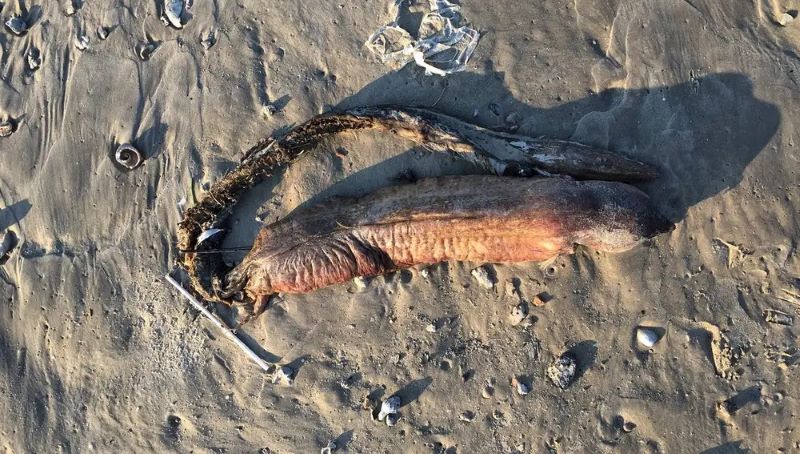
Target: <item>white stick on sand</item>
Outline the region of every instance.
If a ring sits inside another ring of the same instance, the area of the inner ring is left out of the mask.
[[[265,371],[271,374],[273,373],[274,366],[265,361],[252,350],[228,327],[226,323],[206,309],[195,297],[168,274],[164,277],[171,284],[184,296],[188,299],[192,306],[199,311],[216,325],[219,329],[257,364]]]

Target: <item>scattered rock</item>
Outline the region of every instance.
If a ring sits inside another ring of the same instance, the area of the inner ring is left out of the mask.
[[[463,411],[459,416],[460,420],[465,422],[470,423],[474,421],[476,417],[476,413],[472,411]]]
[[[471,273],[473,277],[477,282],[478,284],[487,289],[492,289],[496,282],[491,275],[485,266],[481,266],[472,270]]]
[[[5,22],[6,28],[13,34],[17,36],[22,36],[26,34],[28,30],[28,23],[22,16],[18,15],[14,15]]]
[[[435,324],[433,323],[429,323],[426,327],[426,331],[431,333],[435,333],[437,330],[437,328]]]
[[[534,306],[539,307],[543,306],[549,302],[555,297],[546,292],[541,292],[533,297],[531,302]]]
[[[563,390],[569,387],[574,382],[577,369],[577,363],[574,356],[571,352],[566,352],[556,359],[553,364],[548,367],[546,371],[547,377],[558,387]]]
[[[781,311],[770,309],[766,309],[763,313],[764,320],[770,323],[782,325],[787,326],[792,326],[794,320],[792,316],[788,314]]]

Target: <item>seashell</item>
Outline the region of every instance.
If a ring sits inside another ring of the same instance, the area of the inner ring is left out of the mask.
[[[0,122],[0,137],[7,137],[16,131],[16,123],[11,119],[7,119],[7,120]]]
[[[16,234],[12,231],[8,229],[3,236],[2,241],[0,241],[0,265],[4,264],[9,258],[11,253],[18,243],[18,238]]]
[[[492,289],[495,283],[485,266],[481,266],[472,270],[471,273],[474,279],[476,280],[478,284],[487,289]]]
[[[492,380],[487,380],[485,385],[481,392],[481,394],[484,399],[488,399],[492,397],[495,393],[495,389],[493,385]]]
[[[518,325],[523,322],[528,315],[529,312],[527,303],[523,301],[513,308],[509,317],[510,323],[514,326]]]
[[[463,412],[459,415],[459,419],[462,421],[467,422],[469,423],[474,421],[476,417],[476,413],[468,410]]]
[[[26,34],[28,30],[28,26],[27,22],[23,17],[18,15],[15,15],[5,22],[5,25],[8,30],[15,35],[20,36]]]
[[[106,27],[102,26],[98,26],[96,30],[97,37],[101,40],[106,40],[108,37],[110,33],[110,29]]]
[[[204,49],[207,50],[214,46],[216,44],[217,40],[215,33],[212,30],[207,36],[201,40],[201,44]]]
[[[392,396],[387,399],[383,401],[378,416],[378,420],[384,420],[388,416],[392,414],[396,414],[399,410],[400,406],[402,402],[400,396]]]
[[[546,373],[547,377],[558,387],[563,390],[570,386],[574,382],[577,369],[577,364],[573,354],[569,352],[566,352],[556,359],[552,365],[547,368]]]
[[[222,229],[214,228],[206,230],[200,235],[199,234],[196,244],[199,245],[206,240],[219,233],[223,231]]]
[[[398,413],[391,413],[386,416],[386,422],[387,426],[392,427],[396,425],[399,421],[401,417],[402,416]]]
[[[115,153],[115,159],[117,163],[129,170],[133,170],[141,164],[144,158],[141,152],[132,145],[127,143],[119,145]]]
[[[31,47],[28,51],[26,57],[27,62],[28,66],[31,71],[35,71],[39,69],[42,63],[41,54],[39,50],[35,47]]]
[[[147,43],[142,43],[136,47],[138,47],[137,51],[138,55],[142,61],[146,61],[150,59],[157,49],[159,44],[152,42],[145,42]]]
[[[293,378],[294,370],[287,366],[280,366],[274,373],[272,379],[272,383],[275,384],[282,382],[290,386],[293,382]]]
[[[181,29],[183,25],[181,18],[185,7],[184,0],[164,0],[163,9],[163,14],[161,18],[165,25],[170,26],[170,25],[177,29]]]
[[[335,441],[330,441],[327,446],[321,449],[320,454],[332,454],[337,448],[338,447]]]
[[[88,49],[89,45],[90,39],[88,36],[84,35],[77,35],[74,42],[76,48],[81,51]]]
[[[515,377],[512,380],[512,384],[516,389],[517,393],[521,396],[524,396],[530,393],[531,389],[529,385]]]
[[[661,338],[664,332],[659,332],[660,330],[650,327],[641,327],[637,327],[636,336],[637,341],[640,346],[648,349],[653,347]]]

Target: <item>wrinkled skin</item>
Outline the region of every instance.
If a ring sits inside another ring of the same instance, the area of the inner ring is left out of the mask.
[[[374,276],[398,269],[453,260],[486,263],[543,261],[574,250],[575,245],[584,245],[600,251],[616,252],[628,250],[644,240],[674,227],[650,205],[647,195],[624,183],[601,181],[578,181],[554,178],[518,178],[481,175],[432,178],[410,184],[385,188],[359,199],[337,199],[325,205],[296,210],[284,219],[263,228],[248,255],[228,276],[229,291],[243,290],[255,313],[259,313],[269,296],[275,293],[303,293],[361,276]]]

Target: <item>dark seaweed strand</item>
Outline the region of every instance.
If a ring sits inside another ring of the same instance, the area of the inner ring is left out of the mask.
[[[216,181],[200,202],[186,211],[177,231],[179,255],[177,263],[185,268],[189,276],[192,289],[203,298],[209,301],[232,304],[232,300],[220,296],[214,285],[222,274],[223,266],[219,254],[202,254],[220,243],[223,233],[197,246],[197,238],[203,231],[221,224],[244,193],[282,167],[292,162],[325,138],[347,130],[374,129],[387,131],[425,146],[433,151],[451,151],[468,157],[486,169],[491,169],[493,159],[489,150],[483,150],[454,128],[442,123],[451,120],[456,124],[470,125],[465,122],[423,109],[406,109],[390,107],[363,107],[340,113],[323,114],[315,117],[293,129],[280,139],[264,138],[246,152],[239,166]],[[559,142],[552,139],[525,139],[532,144],[550,144]],[[580,176],[587,169],[567,169]]]

